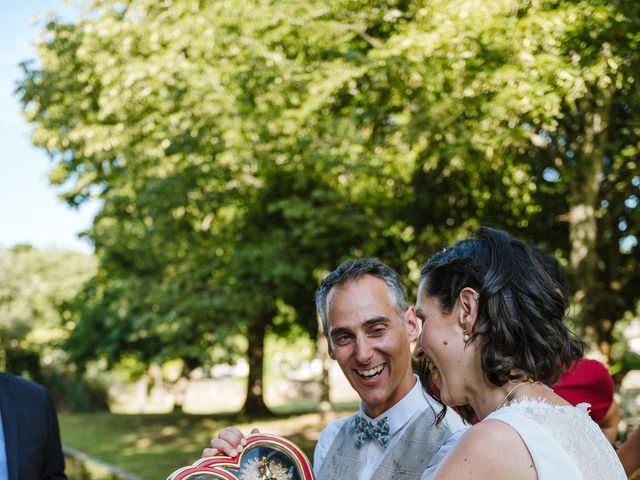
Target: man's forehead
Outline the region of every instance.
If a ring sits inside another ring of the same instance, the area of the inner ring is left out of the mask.
[[[370,305],[375,305],[381,309],[394,308],[392,303],[389,289],[386,283],[380,278],[370,275],[365,275],[345,281],[331,288],[327,295],[326,304],[328,316],[332,308],[336,303],[336,296],[340,296],[340,309],[355,307],[364,303]],[[343,299],[341,294],[347,292],[349,295],[349,300]]]
[[[354,278],[346,280],[340,283],[333,286],[330,290],[327,295],[327,306],[330,306],[336,294],[342,291],[352,288],[357,287],[361,287],[364,289],[371,289],[371,297],[374,297],[374,292],[370,285],[364,285],[367,284],[371,284],[371,281],[381,281],[386,288],[386,284],[376,277],[371,275],[365,274],[364,275]]]

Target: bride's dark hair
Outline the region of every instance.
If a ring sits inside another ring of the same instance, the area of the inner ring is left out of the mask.
[[[498,387],[509,381],[521,378],[553,385],[567,366],[583,355],[583,343],[564,326],[565,300],[535,254],[525,243],[502,231],[482,226],[474,237],[462,240],[430,258],[421,272],[421,294],[437,299],[443,313],[451,313],[463,288],[470,287],[479,293],[479,306],[476,326],[468,342],[481,342],[481,368],[487,380]],[[433,387],[432,373],[425,362],[421,359],[420,376],[424,388],[431,396],[440,401]],[[474,413],[468,408],[457,408],[465,420],[470,421]]]

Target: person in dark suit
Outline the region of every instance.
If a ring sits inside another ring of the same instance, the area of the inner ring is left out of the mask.
[[[67,480],[64,470],[65,464],[62,450],[57,417],[50,395],[44,387],[16,376],[0,372],[0,409],[2,433],[0,440],[5,448],[0,449],[0,479],[17,480]]]

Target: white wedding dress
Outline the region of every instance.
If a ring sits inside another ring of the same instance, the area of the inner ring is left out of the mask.
[[[511,403],[491,413],[486,419],[495,419],[506,423],[516,430],[526,445],[533,459],[539,480],[627,480],[622,466],[613,448],[597,425],[588,415],[587,410],[590,405],[583,403],[576,407],[553,405],[540,399],[522,399]]]

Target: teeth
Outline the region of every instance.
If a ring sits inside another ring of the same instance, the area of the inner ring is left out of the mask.
[[[362,376],[369,377],[371,377],[378,374],[383,370],[384,366],[384,364],[382,364],[378,366],[368,370],[357,370],[358,374]]]

